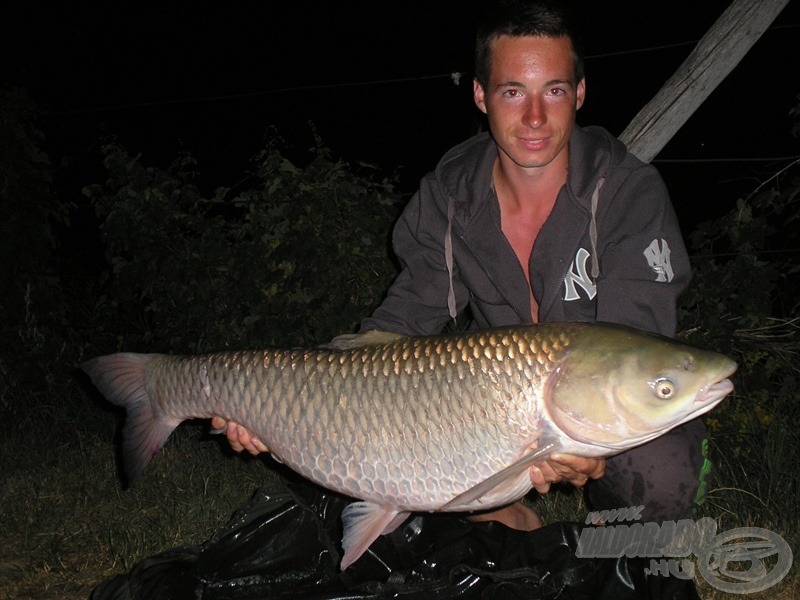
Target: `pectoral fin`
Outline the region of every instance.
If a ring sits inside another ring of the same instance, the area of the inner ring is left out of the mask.
[[[409,513],[398,511],[367,502],[354,502],[345,508],[342,515],[344,530],[342,545],[345,552],[341,562],[342,571],[358,559],[381,534],[387,534],[394,530],[408,517]]]
[[[556,452],[557,443],[549,442],[531,452],[525,454],[516,461],[475,486],[453,498],[438,510],[457,510],[462,508],[466,511],[471,504],[491,491],[507,482],[514,480],[522,473],[538,462],[544,462],[548,456]]]

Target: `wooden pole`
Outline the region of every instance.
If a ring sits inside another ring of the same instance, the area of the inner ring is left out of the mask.
[[[734,0],[712,27],[703,37],[690,55],[650,102],[638,113],[619,138],[628,146],[629,151],[645,162],[649,162],[654,158],[709,95],[737,64],[787,4],[790,0]],[[787,62],[796,57],[786,57]]]

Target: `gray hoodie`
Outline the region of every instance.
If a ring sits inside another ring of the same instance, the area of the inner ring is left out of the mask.
[[[569,174],[550,214],[537,236],[529,263],[532,292],[539,306],[539,321],[604,321],[625,324],[671,336],[675,333],[677,296],[687,287],[691,272],[680,230],[664,184],[656,170],[628,153],[624,145],[602,128],[575,126],[569,142]],[[449,320],[469,304],[475,329],[531,322],[528,282],[513,250],[501,230],[499,204],[492,185],[492,167],[498,151],[491,137],[484,132],[449,150],[433,172],[425,176],[394,229],[393,246],[402,270],[373,316],[362,321],[361,330],[377,329],[414,334],[437,334]]]

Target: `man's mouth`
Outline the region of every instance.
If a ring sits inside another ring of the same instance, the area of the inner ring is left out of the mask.
[[[525,148],[529,150],[540,150],[546,147],[549,143],[549,138],[537,138],[533,139],[529,138],[519,138],[520,144]]]

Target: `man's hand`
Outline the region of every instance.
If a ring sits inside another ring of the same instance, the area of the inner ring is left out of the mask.
[[[603,476],[605,467],[605,460],[601,458],[588,458],[567,454],[555,454],[546,462],[538,466],[534,466],[529,469],[529,475],[534,488],[541,494],[547,493],[553,483],[566,481],[578,487],[582,487],[590,479],[596,479]],[[543,526],[543,522],[537,513],[520,501],[493,511],[470,516],[470,520],[478,522],[483,521],[496,520],[512,528],[526,531],[530,531]]]
[[[558,483],[564,481],[568,482],[577,487],[583,487],[589,479],[597,479],[603,476],[605,468],[605,459],[599,458],[589,458],[566,454],[553,454],[548,461],[538,466],[532,466],[529,472],[532,484],[539,493],[547,493],[553,483]]]
[[[211,422],[212,427],[217,430],[225,430],[226,435],[231,446],[234,451],[239,452],[246,450],[253,455],[269,451],[267,446],[257,438],[247,429],[243,426],[233,421],[226,421],[220,417],[214,416]]]

